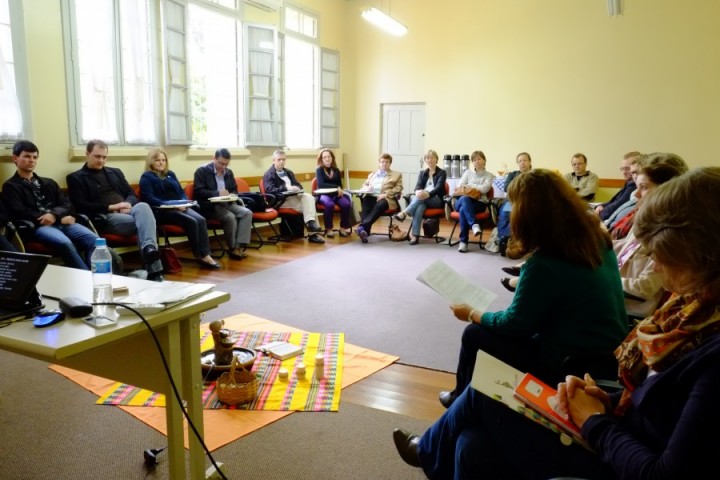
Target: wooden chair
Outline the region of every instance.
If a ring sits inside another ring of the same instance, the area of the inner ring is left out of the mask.
[[[492,213],[493,207],[492,203],[493,195],[493,191],[491,188],[487,193],[488,202],[483,202],[487,205],[485,211],[477,213],[475,216],[475,221],[481,227],[481,232],[476,242],[471,241],[472,234],[469,239],[468,244],[473,243],[478,244],[482,248],[484,244],[482,240],[484,227],[495,222]],[[448,222],[454,223],[448,240],[448,246],[456,246],[460,241],[453,242],[452,239],[455,231],[459,224],[460,217],[459,213],[455,210],[454,205],[457,197],[448,195],[444,198],[446,203],[445,210],[445,214]]]
[[[280,237],[273,223],[279,216],[278,212],[275,208],[267,207],[264,212],[253,212],[252,221],[252,231],[259,241],[251,243],[248,247],[253,248],[259,248],[268,243],[274,245],[278,243]],[[249,192],[251,191],[247,182],[242,177],[235,177],[238,193]],[[274,234],[266,239],[262,237],[257,227],[257,224],[267,224]],[[266,195],[266,202],[269,206],[273,203],[274,195],[270,201]]]

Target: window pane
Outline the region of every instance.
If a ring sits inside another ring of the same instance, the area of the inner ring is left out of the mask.
[[[16,139],[22,136],[22,116],[15,83],[15,66],[10,21],[8,0],[0,0],[0,113],[0,139]]]
[[[198,145],[213,145],[236,146],[240,145],[242,118],[240,87],[238,80],[239,67],[241,60],[239,49],[240,39],[240,27],[236,19],[190,4],[189,13],[189,71],[191,79],[193,142]]]
[[[125,137],[126,143],[140,143],[149,144],[156,143],[155,120],[156,116],[152,93],[153,83],[152,73],[153,69],[150,36],[151,29],[145,0],[125,0],[120,3],[121,25],[121,53],[123,80],[123,98]]]
[[[78,65],[80,80],[81,141],[85,142],[93,138],[101,138],[107,142],[116,143],[120,140],[116,120],[116,96],[114,80],[115,69],[114,64],[114,29],[112,0],[75,0],[75,30],[77,42]]]
[[[288,146],[295,148],[313,148],[317,146],[315,141],[316,109],[317,98],[315,85],[316,59],[317,48],[312,44],[285,36],[285,115],[286,141]]]

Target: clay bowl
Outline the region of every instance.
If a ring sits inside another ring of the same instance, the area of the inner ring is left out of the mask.
[[[217,378],[223,373],[230,371],[230,365],[214,365],[214,349],[202,351],[201,353],[201,364],[203,379],[209,380],[213,380]],[[233,350],[233,355],[237,357],[243,367],[248,370],[252,368],[257,356],[255,351],[249,348],[235,347]]]

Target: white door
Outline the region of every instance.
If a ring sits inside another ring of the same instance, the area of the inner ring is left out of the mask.
[[[425,106],[421,103],[412,104],[382,104],[383,117],[382,126],[382,151],[388,153],[393,156],[392,169],[403,173],[403,193],[409,193],[413,191],[420,170],[424,168],[423,156],[425,152],[424,140],[425,134]]]

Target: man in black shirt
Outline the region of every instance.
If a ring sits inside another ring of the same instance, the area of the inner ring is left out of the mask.
[[[33,142],[22,140],[15,143],[13,147],[13,160],[16,166],[16,173],[3,184],[4,199],[10,220],[31,222],[35,228],[28,234],[28,238],[47,245],[60,253],[66,266],[79,269],[90,270],[90,257],[95,248],[96,234],[87,227],[76,222],[70,202],[54,180],[49,178],[41,177],[34,172],[39,158],[39,149]]]
[[[99,231],[127,236],[137,235],[139,248],[147,271],[149,280],[160,281],[164,280],[163,269],[157,244],[155,217],[149,205],[139,200],[120,169],[105,166],[108,153],[108,145],[100,140],[92,140],[87,144],[86,151],[87,160],[83,167],[67,176],[68,193],[72,202],[79,211],[89,216]]]

